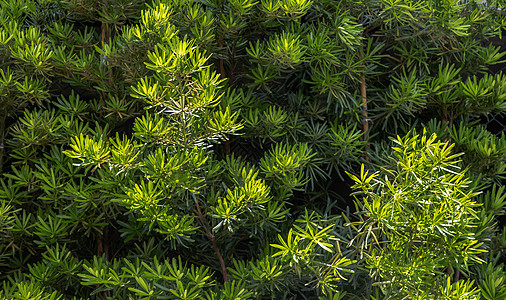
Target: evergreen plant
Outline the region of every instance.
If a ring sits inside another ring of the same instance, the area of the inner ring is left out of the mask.
[[[506,76],[489,68],[505,62],[506,52],[488,42],[506,29],[506,1],[409,0],[151,0],[0,0],[0,275],[2,283],[0,299],[466,299],[506,299],[505,275],[506,231],[504,227],[506,156],[506,136],[486,126],[486,119],[506,112]]]

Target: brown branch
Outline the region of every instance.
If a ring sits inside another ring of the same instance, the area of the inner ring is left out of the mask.
[[[7,110],[8,109],[4,108],[0,117],[1,118],[0,121],[0,174],[1,174],[3,170],[4,158],[4,146],[5,148],[4,142],[5,128],[5,124],[7,120]]]
[[[363,125],[364,137],[367,141],[368,139],[369,121],[367,107],[367,101],[366,82],[365,75],[362,75],[360,84],[361,104],[363,120]]]
[[[453,282],[458,282],[460,279],[460,271],[457,269],[456,268],[453,280]]]
[[[364,156],[366,161],[369,162],[370,160],[368,155],[367,154],[369,151],[369,121],[367,105],[367,94],[366,90],[367,86],[366,83],[365,74],[363,74],[361,78],[360,85],[361,104],[362,116],[362,130],[364,135],[363,137],[366,142],[365,152],[366,152]]]
[[[446,105],[444,105],[442,111],[443,109],[441,123],[444,128],[444,130],[443,132],[448,134],[448,137],[443,140],[446,142],[451,142],[451,128],[453,125],[453,116],[450,115],[450,113],[448,113],[448,109]]]
[[[110,258],[110,252],[111,244],[109,240],[109,230],[107,226],[103,228],[102,233],[99,234],[97,238],[97,256],[100,256],[105,255],[105,258],[108,262]]]
[[[235,59],[236,48],[237,44],[237,40],[235,40],[233,46],[232,51],[230,51],[230,65],[231,63],[230,78],[228,84],[230,86],[231,86],[234,80]]]
[[[228,139],[224,141],[225,153],[227,157],[228,155],[228,158],[231,154],[230,138],[229,140],[230,137],[228,137]]]
[[[221,79],[225,79],[226,78],[226,74],[224,64],[224,59],[222,58],[219,59],[220,75]],[[221,48],[223,47],[223,41],[221,38],[218,44],[218,47]]]
[[[110,248],[111,244],[109,238],[109,230],[107,226],[106,226],[103,231],[103,238],[104,242],[103,247],[104,245],[104,251],[105,257],[107,261],[110,259]]]
[[[215,237],[208,229],[204,222],[204,220],[203,216],[201,212],[200,206],[197,199],[195,199],[195,204],[197,209],[198,215],[198,217],[203,226],[205,231],[211,242],[218,258],[220,263],[221,268],[224,281],[224,282],[228,282],[228,279],[226,267],[222,256],[216,242]]]
[[[226,79],[227,77],[225,69],[224,60],[225,59],[221,58],[219,60],[220,78],[222,79]],[[229,137],[224,141],[225,152],[226,156],[230,156],[231,154],[230,140]],[[227,86],[230,86],[232,82],[233,78],[233,64],[232,67],[230,74],[231,78],[230,77],[227,83]],[[223,47],[224,43],[223,39],[219,39],[218,45],[221,49]],[[231,52],[231,58],[232,60],[235,53],[235,43],[234,46],[234,50],[232,54]]]
[[[97,256],[100,257],[105,254],[105,257],[106,261],[109,261],[107,245],[108,242],[105,237],[103,233],[100,233],[97,239]],[[98,299],[102,298],[107,299],[109,296],[109,291],[102,291],[102,292],[96,295],[95,295],[94,299]],[[101,284],[99,284],[94,286],[96,287],[94,288],[99,289],[101,286]],[[101,294],[101,297],[97,296]]]
[[[369,120],[367,104],[367,87],[365,73],[365,62],[363,61],[364,66],[364,70],[361,77],[360,84],[361,105],[362,115],[362,128],[364,135],[364,139],[367,143],[365,152],[369,152]],[[361,42],[359,55],[359,59],[362,60],[364,56],[364,43],[362,40]],[[367,28],[361,33],[361,38],[363,38],[367,32]],[[360,24],[363,24],[363,19],[364,15],[362,14],[359,19]],[[367,153],[365,156],[366,161],[370,161]]]
[[[111,31],[108,23],[102,22],[101,27],[101,43],[102,41],[101,47],[105,43],[109,44],[111,36]],[[105,70],[105,73],[107,77],[107,81],[110,87],[112,87],[113,82],[112,78],[111,69],[107,67],[107,65],[104,66]],[[102,97],[102,105],[101,112],[105,111],[104,110],[105,104],[105,100],[107,99],[106,94],[103,90],[101,93]],[[102,5],[102,11],[105,12],[105,8],[107,7],[109,1],[107,0],[103,0]],[[106,62],[102,60],[106,57],[102,58],[101,56],[100,60],[101,64]],[[104,50],[103,46],[101,50]]]
[[[101,234],[100,233],[97,239],[97,256],[102,256],[104,253],[104,244],[103,235]]]

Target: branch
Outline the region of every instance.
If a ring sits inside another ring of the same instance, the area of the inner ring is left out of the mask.
[[[226,267],[222,256],[216,242],[215,237],[208,229],[204,222],[204,220],[201,211],[200,206],[197,199],[195,199],[195,203],[197,210],[198,214],[198,218],[199,218],[204,228],[206,233],[210,240],[213,245],[213,247],[219,260],[221,268],[224,281],[224,282],[228,282],[228,279]]]
[[[367,89],[365,74],[363,74],[361,78],[360,85],[361,104],[362,116],[362,129],[364,136],[364,140],[367,142],[365,151],[369,153],[369,121],[367,103],[367,96],[366,87]],[[366,153],[365,156],[365,160],[369,162],[369,157]]]
[[[362,75],[360,85],[361,103],[363,119],[363,130],[365,135],[365,139],[368,140],[369,121],[367,107],[367,99],[366,86],[366,82],[365,75]]]
[[[365,70],[361,77],[360,84],[361,105],[362,113],[362,128],[364,135],[364,140],[367,141],[366,152],[370,151],[369,150],[369,138],[368,134],[369,128],[369,121],[367,103],[367,87],[365,74]],[[364,56],[364,48],[363,41],[361,41],[359,56],[360,59],[362,60]],[[361,15],[359,19],[360,24],[363,24],[363,15]],[[363,38],[367,30],[364,30],[361,35],[362,39]],[[365,156],[366,161],[370,161],[368,155]]]
[[[7,108],[4,108],[0,116],[0,174],[2,173],[4,161],[4,147],[5,147],[4,143],[5,131],[5,127],[7,119],[8,114],[7,113]]]
[[[227,78],[224,64],[224,59],[220,57],[219,61],[220,73],[220,77],[221,79],[225,79]],[[230,139],[229,138],[224,141],[225,153],[228,158],[231,154],[230,143]],[[227,83],[228,86],[230,86],[232,82],[233,78],[233,61],[230,73],[230,77]],[[219,39],[218,45],[221,49],[223,47],[223,43],[224,43],[223,39]],[[234,48],[233,53],[230,54],[231,58],[229,59],[233,60],[233,56],[235,53],[235,42],[234,44]]]

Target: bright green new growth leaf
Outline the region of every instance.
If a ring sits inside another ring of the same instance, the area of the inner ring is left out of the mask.
[[[357,204],[363,212],[360,222],[353,223],[359,226],[359,233],[354,239],[355,246],[367,250],[367,267],[371,269],[372,275],[390,286],[392,291],[415,297],[421,290],[426,295],[441,295],[438,287],[443,287],[444,281],[442,275],[448,267],[467,271],[470,265],[483,262],[479,255],[486,251],[476,237],[474,230],[477,224],[477,209],[479,205],[476,201],[478,193],[471,188],[469,180],[460,166],[459,155],[452,154],[452,144],[438,140],[435,134],[430,135],[424,131],[420,136],[413,133],[394,139],[394,143],[391,168],[384,168],[379,173],[370,175],[362,169],[360,177],[351,176],[356,183],[354,187],[358,189]]]

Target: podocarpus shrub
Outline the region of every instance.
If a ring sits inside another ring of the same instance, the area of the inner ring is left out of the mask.
[[[355,299],[503,299],[505,231],[495,223],[504,210],[505,137],[492,135],[478,120],[506,109],[506,80],[503,74],[487,74],[487,67],[501,62],[505,54],[485,42],[503,30],[502,2],[454,1],[213,0],[205,1],[51,1],[7,0],[0,2],[0,166],[3,170],[0,213],[2,297],[9,299],[216,299],[289,298]],[[359,193],[352,199],[346,186],[353,184]]]

